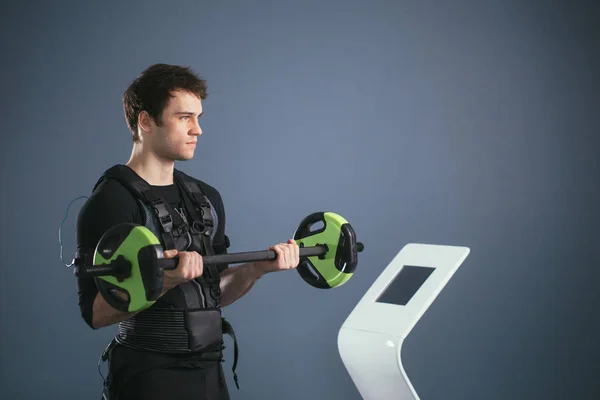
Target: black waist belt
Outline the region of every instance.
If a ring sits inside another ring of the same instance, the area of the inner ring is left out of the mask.
[[[223,333],[230,335],[234,341],[234,355],[233,372],[236,385],[239,389],[237,377],[235,370],[237,365],[238,351],[237,341],[232,326],[222,317],[219,309],[159,309],[149,308],[127,320],[120,322],[115,340],[123,345],[138,349],[163,353],[191,353],[198,354],[202,359],[218,361],[222,360],[223,340]]]

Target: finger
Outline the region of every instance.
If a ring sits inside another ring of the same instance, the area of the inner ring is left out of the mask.
[[[277,255],[277,259],[276,260],[278,265],[280,265],[285,264],[286,260],[286,255],[284,249],[281,245],[282,244],[278,244],[274,246],[274,251],[275,251]]]
[[[295,266],[299,261],[299,247],[294,239],[289,239],[288,242],[291,246],[292,252],[292,260]]]
[[[171,250],[167,250],[163,253],[165,258],[172,258],[176,256],[178,252],[176,249],[169,249]]]
[[[285,255],[285,267],[289,267],[289,266],[291,262],[291,258],[292,256],[290,246],[287,244],[281,244],[283,251]]]
[[[195,259],[195,271],[194,276],[195,278],[200,276],[202,273],[201,257],[199,253],[195,252],[194,251]]]
[[[181,262],[182,269],[181,271],[182,277],[184,281],[188,281],[190,278],[190,271],[192,267],[192,260],[189,253],[188,254],[187,252],[182,254],[180,259],[182,263]]]
[[[296,265],[300,262],[300,247],[297,242],[293,239],[289,239],[288,242],[292,250],[292,262],[295,266]]]
[[[198,275],[198,256],[196,252],[192,252],[191,255],[191,279],[195,279]]]
[[[294,253],[294,266],[297,266],[299,263],[299,251],[300,253],[299,247],[294,241],[293,245]]]
[[[280,244],[278,244],[274,246],[278,257],[276,258],[281,261],[285,259],[285,254],[284,250]]]
[[[291,268],[293,266],[295,254],[294,256],[294,250],[293,245],[287,244],[285,245],[286,251],[287,261],[286,266],[287,268]]]
[[[197,277],[197,258],[195,252],[190,252],[189,255],[189,263],[188,280],[191,280]]]
[[[298,255],[298,250],[297,245],[293,244],[290,244],[291,260],[292,265],[290,266],[295,267],[296,263],[297,265]]]
[[[297,258],[298,256],[298,251],[297,247],[298,247],[294,242],[294,241],[290,239],[287,246],[289,248],[290,258],[290,262],[291,266],[294,266]]]
[[[195,277],[196,271],[196,259],[195,255],[192,251],[190,254],[189,252],[188,276],[188,279],[192,279]]]
[[[203,275],[203,270],[204,266],[203,263],[203,259],[202,255],[198,254],[199,264],[199,276]]]

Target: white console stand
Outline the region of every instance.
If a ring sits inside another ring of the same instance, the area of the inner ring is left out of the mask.
[[[420,400],[404,370],[401,359],[402,344],[413,328],[469,254],[470,249],[466,247],[420,244],[408,244],[401,250],[384,270],[351,312],[343,324],[338,335],[338,348],[342,361],[363,399],[368,400]]]

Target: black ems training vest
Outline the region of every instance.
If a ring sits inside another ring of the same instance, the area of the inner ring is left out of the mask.
[[[160,298],[150,307],[138,313],[127,320],[120,322],[114,342],[136,349],[164,353],[195,354],[207,360],[221,361],[223,357],[223,333],[229,334],[234,339],[234,359],[233,368],[234,378],[237,387],[237,377],[235,373],[238,351],[236,338],[232,326],[221,316],[220,301],[220,277],[218,273],[218,266],[204,266],[203,273],[200,277],[180,285],[172,290],[180,290],[185,298],[185,308],[175,308],[162,302]],[[187,221],[163,199],[155,194],[151,186],[126,165],[116,165],[105,171],[94,187],[94,191],[105,179],[115,179],[125,186],[136,199],[145,217],[144,225],[155,234],[160,241],[164,250],[175,249],[182,251],[196,251],[204,256],[225,252],[229,245],[226,235],[224,243],[213,243],[219,222],[217,213],[199,184],[180,170],[174,169],[174,180],[182,196],[183,202],[191,220]],[[108,357],[108,347],[103,358]]]

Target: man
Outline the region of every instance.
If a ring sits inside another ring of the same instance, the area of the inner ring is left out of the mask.
[[[234,302],[248,292],[265,273],[295,268],[299,262],[299,248],[294,240],[268,247],[276,252],[277,260],[233,266],[204,267],[202,255],[225,253],[229,243],[225,231],[225,213],[221,196],[215,188],[198,179],[187,176],[174,168],[174,162],[192,159],[202,131],[198,120],[203,115],[202,102],[207,97],[205,81],[188,68],[157,63],[146,69],[129,85],[122,98],[127,124],[133,135],[133,148],[129,162],[115,167],[118,173],[142,187],[157,200],[150,205],[134,196],[130,187],[108,175],[99,180],[92,194],[80,211],[77,224],[78,253],[84,257],[89,257],[101,237],[109,228],[122,223],[132,223],[153,226],[165,249],[165,258],[178,257],[177,269],[164,271],[164,284],[161,296],[153,306],[140,312],[131,313],[119,311],[103,298],[92,278],[78,278],[79,302],[82,317],[93,330],[119,323],[119,330],[107,353],[109,362],[108,390],[111,400],[146,399],[229,399],[221,364],[223,330],[220,309]],[[168,211],[176,229],[158,229],[163,220],[151,212],[159,213]],[[196,187],[204,205],[200,206],[189,193],[189,187]],[[186,348],[193,343],[194,349]]]

